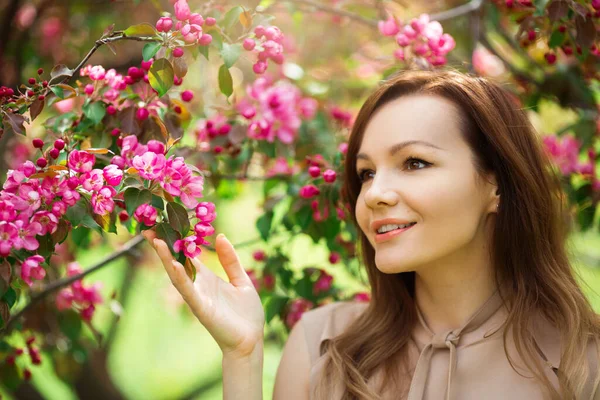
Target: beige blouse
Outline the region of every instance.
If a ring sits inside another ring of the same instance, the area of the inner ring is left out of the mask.
[[[510,331],[507,339],[508,351],[518,374],[511,366],[506,356],[503,341],[504,322],[508,313],[497,290],[472,316],[462,327],[435,335],[428,327],[417,308],[418,322],[409,343],[409,361],[414,372],[406,400],[506,400],[538,400],[550,398],[541,385],[533,378],[531,372],[525,369],[511,340]],[[304,313],[300,321],[304,330],[311,361],[310,390],[312,394],[327,355],[320,355],[321,343],[340,334],[367,307],[367,303],[347,302],[337,302]],[[557,370],[560,363],[560,353],[558,333],[545,319],[538,318],[534,325],[535,337],[546,374],[554,386],[558,388]],[[590,340],[587,355],[591,373],[582,399],[600,400],[599,379],[595,379],[600,358],[600,348],[597,340]],[[340,382],[332,382],[336,399],[341,398],[342,388]],[[400,399],[400,395],[389,390],[380,395],[385,399]],[[375,376],[369,383],[374,388],[378,387],[379,378]]]

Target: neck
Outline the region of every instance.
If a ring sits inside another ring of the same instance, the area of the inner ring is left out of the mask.
[[[492,263],[487,254],[487,248],[482,247],[480,252],[470,250],[456,255],[436,264],[422,268],[415,275],[415,291],[416,303],[430,329],[435,333],[442,332],[460,327],[490,298],[497,288]]]

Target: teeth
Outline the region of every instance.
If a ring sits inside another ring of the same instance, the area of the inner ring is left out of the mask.
[[[408,224],[404,224],[400,225],[396,224],[389,224],[381,226],[377,231],[379,233],[383,233],[391,231],[396,229],[400,229],[405,228],[409,226],[414,225],[414,223],[410,223]]]

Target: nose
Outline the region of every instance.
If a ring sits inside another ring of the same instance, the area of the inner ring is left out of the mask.
[[[383,174],[377,174],[365,193],[364,200],[367,206],[372,209],[384,206],[394,206],[398,201],[398,192],[392,187],[389,177],[387,180]]]

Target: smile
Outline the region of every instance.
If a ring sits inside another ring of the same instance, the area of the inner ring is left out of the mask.
[[[380,243],[385,242],[399,235],[415,226],[416,224],[409,226],[408,227],[395,229],[391,231],[379,234],[378,232],[375,237],[375,241],[376,243]]]

